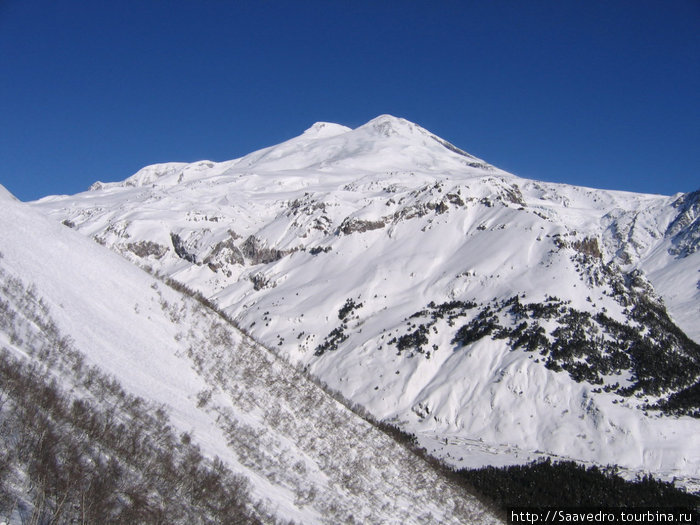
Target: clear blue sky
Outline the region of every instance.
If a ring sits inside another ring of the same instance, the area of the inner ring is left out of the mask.
[[[700,189],[700,0],[526,1],[380,1],[344,0],[307,1],[141,0],[0,0],[0,182],[22,200],[85,190],[92,182],[122,180],[147,164],[166,161],[227,160],[298,135],[315,121],[331,121],[355,127],[384,112],[407,118],[493,164],[524,177],[604,188],[667,194]]]

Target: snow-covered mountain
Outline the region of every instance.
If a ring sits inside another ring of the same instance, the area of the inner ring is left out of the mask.
[[[95,183],[89,191],[73,196],[49,196],[31,205],[143,267],[186,284],[218,304],[255,340],[278,351],[371,412],[415,434],[430,453],[456,466],[516,463],[544,455],[600,464],[618,464],[629,472],[648,471],[693,485],[700,476],[700,423],[697,391],[700,387],[700,192],[665,196],[601,190],[522,179],[474,157],[413,123],[385,114],[356,129],[320,122],[291,140],[228,162],[171,163],[148,166],[120,183]]]
[[[0,494],[0,519],[15,523],[67,523],[77,519],[93,523],[431,523],[500,522],[479,501],[444,478],[434,468],[331,397],[303,373],[243,334],[200,298],[184,294],[99,245],[20,202],[0,187]],[[222,483],[234,486],[236,492],[213,493]],[[49,458],[32,463],[32,457],[43,453]]]

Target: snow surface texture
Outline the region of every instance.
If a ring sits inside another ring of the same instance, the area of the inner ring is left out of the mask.
[[[519,463],[544,455],[600,464],[616,463],[630,472],[649,471],[669,479],[675,477],[691,486],[700,475],[700,436],[698,419],[645,414],[641,404],[657,399],[626,397],[545,367],[536,354],[510,348],[504,339],[485,337],[463,347],[452,341],[462,320],[439,320],[427,335],[429,353],[401,352],[389,341],[415,330],[410,318],[432,304],[468,300],[482,306],[517,296],[525,303],[538,303],[554,295],[579,312],[601,314],[630,325],[628,309],[613,292],[613,282],[600,277],[604,268],[613,268],[616,275],[640,275],[648,296],[664,302],[673,320],[695,341],[700,341],[700,197],[697,193],[671,197],[602,190],[525,180],[493,167],[407,120],[383,115],[356,129],[318,122],[299,137],[228,162],[169,163],[147,167],[120,183],[96,183],[90,191],[73,196],[46,197],[32,205],[137,263],[186,283],[218,303],[256,339],[275,348],[375,414],[414,432],[431,453],[457,466]],[[630,384],[631,375],[605,377],[604,386]]]
[[[277,518],[302,523],[433,523],[498,522],[476,499],[453,487],[424,462],[327,395],[302,374],[247,337],[197,301],[174,290],[117,255],[13,199],[0,186],[0,275],[21,280],[42,302],[61,334],[70,337],[70,344],[85,355],[86,362],[117,378],[127,391],[167,408],[176,430],[189,433],[207,455],[220,457],[231,470],[249,478],[253,497]],[[0,333],[0,344],[24,359],[31,359],[22,340]]]

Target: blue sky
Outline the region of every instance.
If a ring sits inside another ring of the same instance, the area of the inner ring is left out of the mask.
[[[22,200],[85,190],[92,182],[122,180],[147,164],[166,161],[227,160],[296,136],[316,121],[329,121],[355,127],[384,112],[406,118],[493,164],[524,177],[596,187],[666,194],[700,189],[700,0],[537,1],[354,1],[94,0],[0,0],[0,182]]]

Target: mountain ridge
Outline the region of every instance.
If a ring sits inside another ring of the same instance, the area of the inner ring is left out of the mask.
[[[32,205],[135,262],[183,282],[213,300],[257,339],[279,350],[378,417],[388,419],[415,433],[430,452],[458,467],[520,460],[545,455],[601,464],[615,461],[630,472],[651,471],[662,476],[695,479],[700,465],[692,432],[696,419],[648,411],[694,385],[697,360],[693,344],[675,336],[675,322],[696,342],[700,341],[697,233],[697,199],[694,193],[672,197],[586,188],[524,179],[495,168],[408,121],[383,115],[353,130],[331,126],[331,136],[301,136],[228,162],[167,165],[162,176],[143,175],[144,184],[111,183],[79,195],[43,199]],[[663,389],[644,382],[643,366],[667,359],[683,359],[691,376],[659,376]],[[609,346],[624,325],[632,327],[623,349]],[[517,332],[516,316],[526,315],[527,327]],[[580,346],[562,345],[563,334]],[[525,310],[512,310],[515,297]]]

